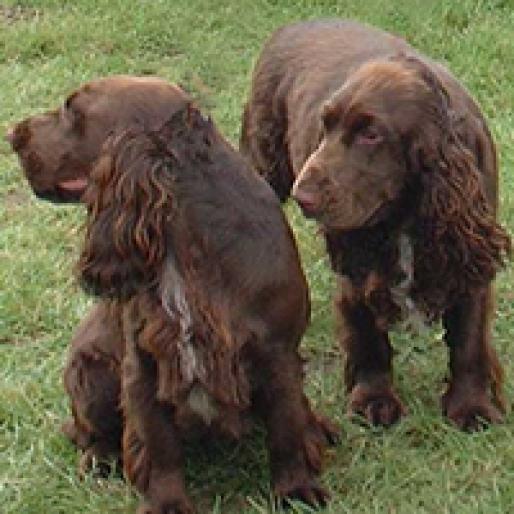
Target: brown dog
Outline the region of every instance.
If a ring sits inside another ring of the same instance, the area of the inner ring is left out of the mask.
[[[392,385],[392,353],[387,332],[394,322],[409,316],[429,321],[442,317],[450,353],[450,383],[443,397],[443,410],[454,423],[464,429],[475,429],[483,418],[491,423],[502,420],[502,370],[489,338],[494,306],[491,282],[510,247],[509,237],[495,220],[497,201],[497,166],[495,149],[487,125],[472,98],[444,67],[420,55],[402,40],[382,31],[350,22],[334,20],[298,23],[278,30],[266,44],[254,71],[252,89],[244,114],[241,148],[283,200],[291,192],[306,214],[317,219],[324,231],[332,266],[340,278],[341,292],[338,307],[342,322],[341,344],[347,355],[346,374],[350,412],[364,415],[371,423],[388,425],[396,421],[405,410]]]
[[[326,494],[313,477],[319,472],[323,447],[335,436],[330,424],[313,413],[302,391],[303,372],[297,347],[307,325],[310,310],[307,287],[291,232],[274,194],[218,132],[211,121],[190,105],[176,112],[160,131],[130,131],[113,138],[101,155],[91,175],[91,183],[84,196],[88,211],[86,238],[78,268],[84,288],[103,298],[115,298],[121,309],[121,328],[126,346],[122,355],[121,378],[123,417],[123,462],[126,475],[146,497],[145,513],[192,513],[183,480],[181,438],[198,425],[239,438],[246,414],[253,409],[261,415],[267,428],[273,489],[279,498],[298,498],[312,505],[326,501]],[[93,426],[97,419],[75,416],[77,425]],[[84,378],[94,384],[96,369],[91,365]],[[119,370],[119,354],[113,356],[113,369]]]
[[[161,126],[172,114],[186,105],[190,101],[180,89],[159,79],[122,76],[98,80],[84,85],[71,95],[62,108],[23,120],[8,133],[7,137],[18,154],[30,183],[38,196],[58,202],[80,200],[85,189],[93,166],[108,135],[134,124],[148,128]],[[121,455],[121,441],[124,426],[120,402],[122,362],[125,355],[125,336],[123,324],[124,306],[116,300],[101,300],[83,321],[74,335],[64,376],[65,387],[72,401],[72,419],[64,425],[65,432],[83,451],[81,467],[86,470],[93,459],[101,463],[108,458]],[[148,466],[140,439],[135,437],[135,432],[126,430],[124,444],[126,455],[130,457],[124,463],[130,477],[143,489],[147,478]],[[335,432],[329,423],[319,418],[311,417],[308,432],[310,469],[319,468],[319,462],[315,462],[325,439],[335,437]],[[275,490],[279,496],[297,496],[311,503],[324,499],[325,494],[313,480],[293,492],[295,479],[291,476],[292,481],[275,479]],[[230,416],[226,416],[227,424],[217,428],[237,434],[239,424]],[[70,120],[81,120],[74,129],[76,121],[70,124]],[[187,427],[187,415],[182,417]],[[303,315],[296,323],[303,323]]]

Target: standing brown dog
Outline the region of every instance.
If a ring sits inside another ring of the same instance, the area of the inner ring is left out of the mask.
[[[350,412],[362,414],[373,424],[389,425],[397,420],[405,410],[392,385],[392,353],[387,332],[395,321],[410,316],[429,321],[442,317],[450,353],[450,382],[442,401],[445,414],[462,429],[477,429],[481,419],[496,423],[502,419],[502,370],[489,338],[494,306],[491,282],[510,249],[509,235],[496,223],[497,189],[497,166],[495,149],[487,125],[472,98],[444,67],[417,53],[402,40],[376,29],[349,22],[335,20],[298,23],[278,30],[266,44],[254,71],[251,94],[244,113],[241,148],[283,201],[291,192],[306,214],[317,219],[324,231],[332,266],[339,277],[341,290],[338,306],[342,323],[341,344],[347,354],[346,373]]]
[[[113,298],[119,302],[125,346],[121,369],[122,399],[124,427],[122,456],[126,475],[146,497],[145,514],[187,514],[193,510],[186,493],[182,471],[182,439],[195,425],[205,426],[238,438],[242,431],[244,415],[254,409],[261,415],[267,428],[272,480],[275,494],[281,498],[298,498],[309,504],[325,503],[326,494],[313,477],[319,472],[323,447],[335,436],[330,424],[313,413],[302,390],[302,364],[297,348],[308,322],[310,311],[307,286],[292,235],[275,195],[195,107],[187,106],[176,113],[160,130],[127,132],[110,140],[92,172],[90,185],[84,196],[88,209],[86,238],[78,269],[85,288],[103,298]]]

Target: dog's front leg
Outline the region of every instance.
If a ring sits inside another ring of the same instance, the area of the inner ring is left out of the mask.
[[[349,393],[348,412],[352,415],[359,415],[365,418],[370,424],[388,426],[399,420],[405,413],[405,409],[394,389],[392,377],[392,359],[393,353],[388,334],[377,322],[376,316],[362,298],[362,294],[354,289],[353,285],[347,280],[340,280],[340,295],[337,305],[340,326],[339,335],[341,347],[346,356],[345,371],[345,380],[347,389]]]
[[[456,305],[445,312],[443,320],[446,331],[445,338],[449,348],[450,366],[450,380],[448,388],[442,399],[443,411],[455,425],[464,430],[476,430],[483,422],[496,423],[502,420],[503,401],[502,394],[503,371],[491,342],[491,323],[494,309],[492,285],[471,295],[463,297]]]
[[[258,365],[260,385],[257,390],[255,399],[257,408],[264,420],[266,426],[273,490],[279,500],[296,499],[313,506],[325,504],[329,495],[318,483],[315,477],[319,470],[322,447],[315,447],[309,444],[309,433],[312,429],[312,413],[308,402],[303,394],[303,373],[301,359],[296,352],[275,350],[272,354],[260,357]]]
[[[138,514],[192,514],[194,509],[187,495],[183,475],[183,458],[180,438],[173,419],[173,407],[159,400],[156,395],[157,369],[156,362],[150,354],[142,351],[137,342],[137,330],[127,337],[127,350],[123,368],[123,404],[126,420],[126,429],[132,432],[124,435],[124,442],[132,440],[132,447],[139,447],[137,452],[131,453],[124,443],[124,468],[127,476],[143,493],[146,501],[140,506]],[[133,444],[134,438],[139,440],[137,445]],[[147,468],[142,470],[137,467]]]

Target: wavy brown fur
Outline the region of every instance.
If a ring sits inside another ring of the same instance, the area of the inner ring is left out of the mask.
[[[186,493],[182,469],[182,440],[198,430],[238,437],[244,432],[247,414],[254,409],[263,416],[268,432],[272,478],[276,494],[281,497],[297,496],[309,503],[324,502],[328,496],[313,477],[319,472],[323,448],[335,435],[330,423],[314,414],[302,391],[303,373],[297,347],[309,319],[308,291],[291,232],[274,194],[196,108],[190,105],[174,114],[158,131],[132,130],[111,138],[91,175],[91,184],[84,197],[88,212],[85,242],[78,266],[83,287],[97,295],[116,299],[122,321],[123,338],[126,342],[120,379],[124,419],[123,458],[126,475],[145,496],[149,513],[160,512],[172,505],[177,514],[191,513],[192,507]],[[257,266],[256,262],[273,255],[273,266]]]
[[[413,296],[434,315],[438,315],[461,295],[468,294],[476,288],[487,285],[505,263],[505,258],[511,253],[511,244],[509,236],[496,220],[493,206],[486,195],[483,176],[477,167],[476,156],[469,150],[455,126],[455,115],[449,94],[436,76],[427,65],[412,57],[401,57],[396,59],[415,68],[427,86],[434,92],[432,105],[424,105],[422,109],[433,112],[427,118],[431,123],[422,125],[417,133],[410,136],[407,162],[421,177],[422,194],[420,204],[414,215],[413,234],[415,268]]]
[[[282,201],[290,192],[306,214],[319,222],[334,271],[340,276],[340,296],[337,306],[341,319],[340,341],[345,354],[350,413],[363,415],[370,423],[390,425],[406,411],[392,387],[392,351],[387,332],[399,319],[407,318],[415,323],[442,318],[450,356],[450,381],[442,402],[444,413],[461,429],[476,429],[482,418],[493,423],[501,420],[502,373],[499,360],[491,344],[491,324],[494,308],[492,281],[511,251],[510,237],[496,219],[498,192],[498,170],[495,147],[482,113],[465,88],[440,64],[423,55],[395,35],[347,20],[320,20],[291,24],[279,29],[268,39],[255,67],[250,95],[244,113],[240,146],[260,174],[266,178]]]
[[[126,296],[134,293],[141,283],[147,285],[156,280],[155,270],[159,269],[164,257],[166,241],[163,225],[170,220],[173,211],[172,200],[166,187],[166,162],[148,167],[142,156],[153,147],[149,141],[136,140],[133,146],[125,144],[130,137],[130,131],[107,142],[106,153],[100,158],[91,175],[92,182],[83,199],[88,209],[85,244],[77,268],[85,287],[99,296]],[[139,172],[143,166],[145,173]],[[123,149],[117,153],[118,147]]]
[[[461,295],[470,293],[477,287],[487,285],[505,263],[505,259],[511,252],[510,239],[504,228],[499,225],[486,198],[481,184],[482,180],[470,152],[454,141],[445,148],[435,170],[427,170],[423,180],[426,193],[422,198],[414,230],[415,282],[412,294],[432,311],[438,313],[451,304]]]

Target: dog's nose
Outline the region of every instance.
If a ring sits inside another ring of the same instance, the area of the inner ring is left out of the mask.
[[[8,129],[4,136],[5,141],[11,145],[13,144],[14,138],[14,128],[8,128]]]

